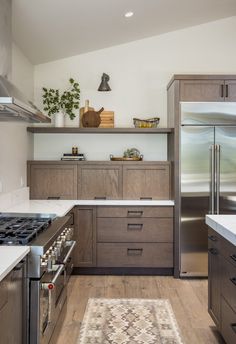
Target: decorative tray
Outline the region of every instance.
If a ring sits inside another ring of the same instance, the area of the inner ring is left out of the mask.
[[[110,155],[110,160],[113,161],[142,161],[143,159],[143,155],[140,155],[140,157],[115,157],[112,155]]]

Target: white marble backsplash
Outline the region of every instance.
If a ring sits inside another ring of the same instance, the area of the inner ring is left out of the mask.
[[[24,187],[24,188],[17,189],[8,193],[0,194],[0,207],[1,211],[5,211],[9,208],[13,207],[21,203],[29,200],[29,189],[28,187]]]

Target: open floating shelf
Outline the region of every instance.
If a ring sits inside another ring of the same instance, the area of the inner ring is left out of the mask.
[[[149,134],[166,134],[174,132],[174,128],[93,128],[61,127],[62,128],[54,127],[40,127],[34,126],[36,127],[27,127],[27,132],[38,133],[63,134],[85,134],[89,133],[100,134],[134,134],[138,134],[142,133]]]

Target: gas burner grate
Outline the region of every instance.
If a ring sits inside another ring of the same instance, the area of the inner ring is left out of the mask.
[[[43,218],[21,217],[8,217],[0,216],[0,245],[26,245],[38,236],[38,234],[47,229],[51,222],[51,218]]]

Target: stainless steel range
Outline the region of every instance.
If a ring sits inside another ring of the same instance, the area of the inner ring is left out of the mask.
[[[27,336],[26,343],[31,344],[47,344],[50,340],[61,310],[66,301],[67,295],[67,284],[73,268],[72,252],[76,243],[73,239],[73,221],[72,216],[67,216],[59,218],[55,218],[51,215],[44,216],[28,214],[0,214],[0,245],[27,245],[31,246],[31,252],[28,259],[27,280],[26,286],[27,290],[27,312]]]

